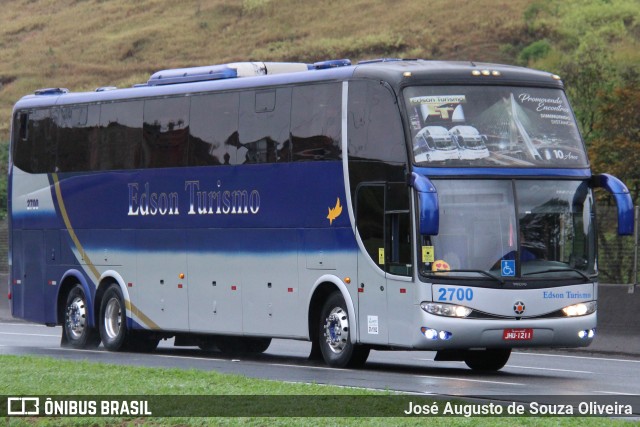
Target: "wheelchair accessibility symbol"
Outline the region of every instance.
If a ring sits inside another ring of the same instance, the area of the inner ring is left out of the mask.
[[[515,260],[501,260],[501,274],[502,276],[511,277],[515,276]]]

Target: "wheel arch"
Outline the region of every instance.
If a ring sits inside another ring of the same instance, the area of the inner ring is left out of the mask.
[[[358,329],[357,317],[353,300],[345,283],[339,278],[333,275],[322,275],[315,283],[309,296],[308,305],[308,328],[309,338],[313,343],[318,337],[318,322],[324,303],[331,294],[335,291],[339,291],[342,295],[348,310],[349,318],[349,323],[353,332],[349,335],[352,343],[357,343]]]

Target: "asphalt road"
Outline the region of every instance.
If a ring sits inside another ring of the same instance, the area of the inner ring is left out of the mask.
[[[640,359],[636,357],[615,357],[557,352],[514,352],[506,367],[495,373],[480,373],[472,371],[461,362],[434,362],[434,352],[387,352],[373,351],[365,367],[358,370],[329,368],[321,363],[307,361],[310,343],[275,339],[265,354],[253,357],[232,357],[216,352],[204,352],[194,347],[173,347],[171,341],[162,342],[158,350],[149,354],[115,353],[106,351],[101,347],[93,351],[68,349],[59,347],[60,327],[53,328],[20,322],[0,322],[0,354],[25,355],[44,355],[67,360],[87,360],[99,363],[208,370],[224,373],[235,373],[251,377],[305,383],[327,384],[443,396],[481,396],[492,395],[521,396],[524,402],[528,396],[569,395],[583,395],[617,396],[640,395]]]

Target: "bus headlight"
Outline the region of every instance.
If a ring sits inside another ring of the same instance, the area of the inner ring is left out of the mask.
[[[596,301],[589,301],[568,306],[562,309],[565,316],[569,317],[582,316],[594,313],[597,306]]]
[[[421,303],[421,308],[428,313],[440,316],[464,318],[470,315],[473,309],[458,305],[440,303],[428,302]]]

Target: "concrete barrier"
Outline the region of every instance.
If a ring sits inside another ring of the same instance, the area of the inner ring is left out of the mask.
[[[629,293],[629,285],[600,284],[599,289],[597,334],[590,346],[580,351],[616,354],[627,354],[640,356],[640,287],[636,287],[635,292]]]
[[[593,342],[590,347],[570,350],[585,353],[623,354],[627,355],[640,356],[640,288],[636,289],[634,293],[629,293],[629,285],[622,285],[600,284],[599,289],[598,314],[598,330]],[[16,320],[11,317],[9,303],[7,299],[8,277],[7,273],[0,273],[0,321]]]

